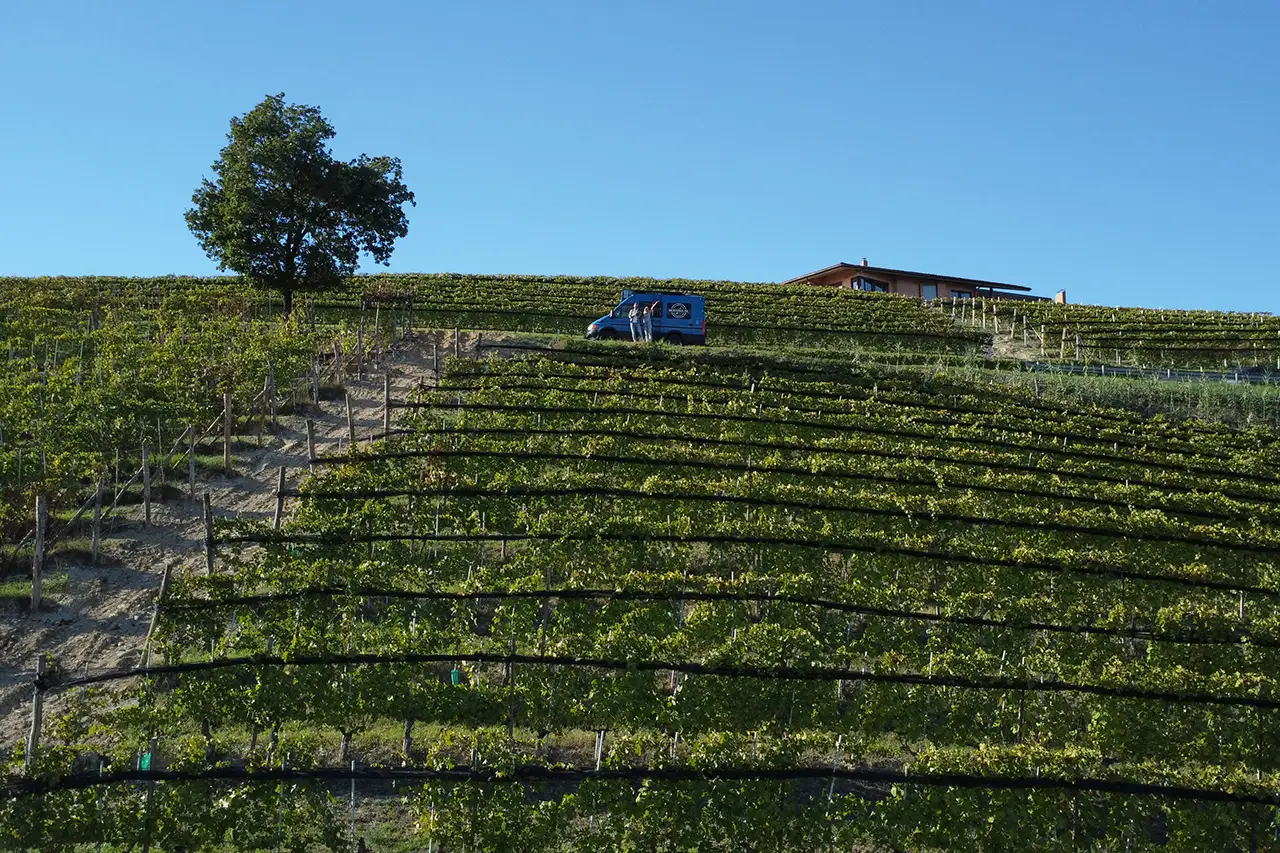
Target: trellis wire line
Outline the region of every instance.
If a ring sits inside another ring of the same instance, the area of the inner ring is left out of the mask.
[[[699,592],[686,589],[658,590],[594,589],[576,588],[455,592],[404,590],[363,587],[328,587],[219,598],[197,598],[169,601],[160,605],[160,611],[251,606],[325,597],[348,597],[443,601],[523,600],[582,600],[732,602],[797,605],[860,615],[1007,630],[1091,635],[1188,645],[1233,645],[1246,642],[1255,647],[1280,648],[1280,640],[1239,632],[1217,637],[1199,637],[1192,634],[1172,634],[1134,629],[1126,630],[1090,625],[1069,625],[1031,621],[1020,622],[1004,621],[975,616],[953,615],[870,606],[813,597],[778,593]]]
[[[921,451],[895,451],[876,447],[854,448],[792,442],[690,435],[676,432],[656,432],[634,429],[585,427],[581,428],[479,427],[460,425],[448,430],[426,429],[392,429],[388,435],[424,435],[597,436],[659,441],[677,441],[683,443],[834,455],[934,462],[986,469],[992,468],[1114,484],[1126,486],[1130,484],[1173,492],[1203,494],[1202,488],[1133,477],[1124,477],[1102,473],[1045,467],[999,459],[988,460],[931,454]],[[437,456],[446,453],[443,449],[397,450],[351,454],[319,454],[314,462],[319,465],[357,464],[387,460]],[[1280,504],[1280,498],[1221,489],[1214,493],[1237,500],[1266,504]],[[1243,513],[1232,518],[1250,519],[1252,515]],[[1067,498],[1071,495],[1054,495]]]
[[[1156,468],[1183,473],[1189,472],[1218,476],[1228,479],[1245,479],[1269,485],[1280,485],[1280,478],[1257,473],[1179,464],[1157,460],[1124,457],[1119,455],[1015,443],[981,436],[941,436],[932,432],[885,429],[874,424],[832,423],[812,420],[776,418],[735,413],[696,412],[624,407],[604,408],[463,402],[392,402],[391,407],[400,409],[507,411],[526,413],[580,414],[601,417],[625,415],[754,423],[784,426],[794,426],[822,431],[849,432],[940,441],[969,446],[978,445],[1017,450],[1021,452],[1036,451],[1052,455]],[[448,391],[432,391],[443,395]],[[680,398],[672,397],[673,403]]]
[[[830,551],[899,556],[958,563],[1105,577],[1115,580],[1129,579],[1187,587],[1249,593],[1280,598],[1280,590],[1237,582],[1159,574],[1103,565],[1088,566],[1012,560],[966,554],[947,553],[890,545],[830,540],[719,535],[680,535],[651,533],[627,533],[562,531],[538,533],[526,532],[446,534],[424,533],[317,534],[283,533],[233,534],[215,538],[215,544],[257,543],[306,544],[333,546],[403,541],[450,542],[548,541],[555,542],[610,542],[750,545],[823,549]]]
[[[1256,514],[1242,513],[1237,514],[1171,507],[1167,504],[1048,491],[959,480],[946,480],[940,486],[938,478],[899,476],[841,470],[824,470],[797,466],[752,464],[709,459],[651,456],[626,456],[592,453],[573,453],[549,451],[454,449],[417,450],[360,456],[359,462],[395,458],[489,458],[598,462],[654,466],[736,471],[751,474],[780,474],[815,479],[849,480],[902,485],[941,487],[1023,497],[1037,497],[1057,501],[1068,501],[1127,509],[1158,509],[1169,513],[1213,521],[1248,521],[1256,518]],[[292,489],[285,497],[318,496],[317,492],[304,493]]]
[[[979,690],[1066,693],[1191,705],[1206,705],[1280,710],[1280,698],[1237,696],[1199,692],[1144,689],[1132,686],[1087,684],[1052,679],[999,676],[966,676],[879,672],[811,666],[753,667],[718,666],[685,661],[627,660],[546,655],[472,653],[403,653],[393,654],[302,655],[283,657],[264,654],[121,670],[54,681],[43,675],[36,678],[35,687],[43,692],[119,680],[243,668],[455,663],[505,664],[556,667],[576,667],[627,672],[677,672],[689,675],[788,681],[845,681]]]
[[[1053,431],[1033,426],[1048,420],[1028,417],[1019,420],[1034,425],[1022,430],[1017,423],[1000,422],[993,424],[959,420],[953,417],[928,419],[912,415],[914,422],[950,426],[987,426],[1039,436],[1144,449],[1153,448],[1162,452],[1223,461],[1230,458],[1228,452],[1191,447],[1176,448],[1166,444],[1127,437],[1105,436],[1077,431]],[[496,391],[552,391],[561,393],[594,394],[642,399],[682,399],[672,393],[645,392],[632,389],[604,389],[559,386],[541,382],[526,384],[503,381],[511,377],[522,379],[557,378],[557,374],[521,373],[504,372],[497,374],[467,374],[468,378],[481,377],[494,379],[493,384],[467,385],[442,385],[432,389],[436,393]],[[754,399],[764,396],[779,398],[812,398],[831,399],[841,402],[875,402],[898,410],[915,409],[934,412],[970,414],[988,417],[1007,417],[1007,413],[996,411],[894,400],[887,395],[823,395],[798,391],[757,388]],[[746,388],[717,386],[664,376],[653,376],[648,381],[671,385],[721,390],[732,395],[730,399],[740,399]],[[787,411],[807,414],[859,416],[865,412],[803,406],[786,403]],[[614,377],[560,375],[558,378],[575,379],[580,383],[609,380]],[[700,402],[722,403],[726,401],[704,398]]]
[[[280,495],[313,499],[342,500],[405,497],[482,497],[505,498],[588,497],[721,503],[825,513],[836,512],[878,517],[1001,527],[1022,530],[1047,531],[1127,539],[1135,541],[1180,544],[1257,554],[1280,555],[1280,546],[1273,546],[1114,528],[1096,527],[1050,521],[1027,520],[996,516],[971,516],[924,508],[919,511],[881,507],[843,505],[824,502],[791,500],[783,498],[708,493],[651,491],[598,486],[564,487],[524,487],[488,488],[465,486],[452,486],[435,489],[405,488],[301,491],[296,489],[281,491]]]
[[[849,371],[840,373],[840,381],[859,380],[875,385],[887,384],[889,393],[919,393],[918,382],[898,380],[891,374],[862,371],[855,366],[842,365]],[[1057,416],[1076,414],[1070,408],[1034,398],[1019,398],[1012,402],[1021,409],[1048,413]],[[487,371],[484,364],[464,363],[453,371],[451,375],[506,376],[538,376],[536,372],[522,373],[505,366],[499,374]],[[1144,418],[1119,411],[1092,410],[1087,413],[1090,418],[1130,426],[1144,424]],[[637,361],[617,359],[612,363],[602,363],[598,361],[575,361],[571,359],[556,359],[556,363],[610,371],[614,363],[634,365]],[[921,401],[912,404],[941,410],[971,412],[977,414],[994,414],[997,410],[944,406]],[[757,383],[773,378],[766,371],[772,366],[760,360],[756,365],[758,372],[750,374]],[[1184,424],[1178,428],[1215,437],[1222,434],[1198,424]],[[804,390],[795,392],[805,396],[820,397],[844,397],[844,392]],[[693,374],[722,376],[727,383],[705,383],[711,387],[746,388],[727,384],[728,375],[723,373]],[[629,373],[621,375],[651,381],[664,381],[660,376],[652,379],[646,374]],[[720,366],[714,361],[694,361],[694,365],[714,368]],[[792,393],[786,389],[761,389],[758,384],[756,389],[776,393]],[[867,384],[856,385],[849,382],[849,387],[866,391]],[[737,369],[746,365],[726,364],[723,369]],[[548,374],[562,378],[571,378],[573,374]],[[835,375],[834,371],[823,371],[820,375]],[[570,351],[542,350],[553,354]],[[786,380],[801,383],[816,380]],[[1030,363],[1019,361],[1019,365],[1025,366]],[[584,375],[583,379],[600,378]],[[598,354],[607,358],[608,354]]]
[[[559,783],[589,781],[655,781],[678,782],[719,781],[823,781],[833,779],[845,781],[993,790],[1067,790],[1150,796],[1209,802],[1266,805],[1280,805],[1280,795],[1238,793],[1229,791],[1094,777],[1012,776],[989,776],[959,773],[919,773],[881,768],[785,767],[625,767],[584,769],[519,764],[510,768],[482,768],[458,766],[449,769],[372,767],[362,768],[248,768],[228,766],[196,771],[131,769],[104,773],[69,774],[53,778],[10,777],[3,786],[16,795],[37,795],[132,782],[176,782],[227,781],[250,783],[313,780],[415,780],[448,783]]]

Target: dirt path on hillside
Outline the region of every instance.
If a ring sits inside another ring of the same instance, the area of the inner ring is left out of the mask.
[[[152,505],[152,526],[142,528],[142,506],[125,506],[115,514],[128,522],[103,538],[101,563],[93,567],[82,553],[55,554],[47,576],[68,575],[66,589],[51,597],[37,614],[14,608],[0,612],[0,752],[22,741],[30,724],[31,684],[37,654],[48,654],[63,672],[140,666],[157,590],[166,567],[176,574],[205,571],[203,503],[182,498]],[[273,515],[279,466],[287,468],[286,486],[297,486],[308,470],[306,418],[315,421],[317,454],[333,453],[346,444],[348,432],[344,400],[339,396],[307,411],[280,418],[278,433],[257,447],[252,436],[245,436],[231,478],[221,475],[197,482],[197,495],[209,490],[214,516],[267,519]],[[433,384],[432,344],[439,346],[443,360],[444,334],[422,334],[393,351],[382,365],[367,368],[363,378],[346,381],[358,441],[364,441],[383,428],[384,370],[391,369],[393,399],[403,400],[420,384]],[[56,713],[58,702],[52,696],[46,704],[46,720]]]

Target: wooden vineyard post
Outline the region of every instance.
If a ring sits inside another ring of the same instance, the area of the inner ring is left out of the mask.
[[[196,438],[196,427],[193,423],[189,429],[188,448],[188,473],[189,499],[193,501],[196,499],[195,482],[195,460]]]
[[[351,768],[350,789],[350,829],[352,849],[355,850],[357,845],[356,832],[356,807],[357,803],[356,790],[356,780],[355,776],[356,764],[355,760],[351,760],[350,764]]]
[[[223,461],[224,475],[231,476],[231,458],[232,412],[232,393],[228,391],[223,394],[224,407],[223,428]]]
[[[214,568],[214,549],[213,520],[210,493],[206,490],[203,495],[203,511],[205,531],[204,543],[205,547],[206,569],[207,574],[212,576]]]
[[[460,337],[460,331],[459,327],[455,326],[454,331],[454,358],[460,359],[461,350]]]
[[[151,668],[151,641],[157,625],[160,610],[168,593],[172,578],[173,567],[170,563],[164,569],[153,608],[153,613],[149,625],[144,647],[145,651],[144,668]]]
[[[43,691],[40,681],[44,671],[43,654],[37,654],[33,687],[33,703],[31,727],[28,734],[24,759],[24,772],[28,775],[33,775],[36,769],[36,756],[38,751],[42,725],[42,713]]]
[[[273,434],[278,433],[278,395],[273,360],[268,358],[268,380],[270,389],[269,393],[272,422],[272,430]]]
[[[349,392],[344,393],[346,419],[347,423],[349,445],[354,446],[357,442],[352,412],[351,403]]]
[[[147,444],[144,440],[141,452],[142,460],[143,494],[143,528],[149,527],[151,523],[151,468]]]
[[[261,402],[258,408],[257,439],[257,444],[259,448],[263,445],[266,428],[266,420],[269,403],[269,379],[264,379],[264,385],[261,394]]]
[[[275,510],[273,520],[273,529],[278,532],[281,527],[283,511],[284,499],[283,493],[286,481],[286,466],[279,466],[278,479]]]
[[[439,355],[437,343],[432,343],[432,374],[438,378],[439,374]]]
[[[482,332],[477,332],[476,340],[474,345],[473,356],[473,361],[481,361],[481,354],[483,343]]]
[[[96,482],[91,546],[91,564],[95,566],[98,562],[101,538],[102,500],[103,484],[101,478]]]
[[[37,495],[35,503],[35,519],[36,525],[34,537],[34,549],[32,567],[32,581],[31,612],[38,612],[42,602],[42,579],[45,545],[45,535],[47,523],[47,498],[43,495]]]
[[[384,414],[383,421],[384,437],[389,436],[391,428],[391,374],[389,369],[384,376]]]
[[[363,379],[364,336],[366,303],[362,298],[360,313],[359,325],[357,330],[356,343],[356,357],[357,379]]]
[[[308,456],[309,470],[314,470],[314,465],[316,458],[315,435],[315,425],[313,419],[308,419],[305,421],[307,436]]]

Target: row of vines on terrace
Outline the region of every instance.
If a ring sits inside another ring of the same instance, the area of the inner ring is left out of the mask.
[[[704,357],[660,365],[590,347],[548,359],[452,361],[442,382],[398,406],[393,437],[366,449],[320,458],[281,528],[243,520],[218,527],[214,573],[176,579],[161,605],[148,673],[49,674],[41,687],[66,698],[29,778],[17,779],[0,821],[28,844],[96,832],[187,847],[232,840],[242,849],[306,849],[309,843],[340,844],[346,831],[328,795],[337,779],[393,780],[426,850],[1260,849],[1273,842],[1280,776],[1279,476],[1265,435],[1168,424],[1101,408],[1067,409],[1011,389],[864,369],[838,376]],[[129,768],[156,738],[163,761],[146,770],[98,774],[90,753]]]

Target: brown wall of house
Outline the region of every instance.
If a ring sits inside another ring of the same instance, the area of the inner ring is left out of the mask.
[[[811,285],[852,288],[857,278],[861,276],[887,285],[887,292],[921,298],[923,285],[934,284],[937,288],[937,298],[946,299],[962,293],[970,297],[992,297],[1019,300],[1044,300],[1048,298],[1036,296],[1019,291],[1003,291],[986,287],[936,279],[928,276],[905,275],[877,269],[852,267],[834,270],[807,278],[806,283]]]
[[[950,298],[954,291],[963,291],[972,296],[977,294],[973,288],[967,288],[926,277],[907,276],[868,270],[865,274],[859,272],[856,268],[833,271],[807,279],[809,284],[819,286],[837,286],[852,289],[854,281],[862,274],[868,278],[887,283],[889,292],[920,298],[922,294],[922,286],[926,284],[937,284],[937,298]]]

